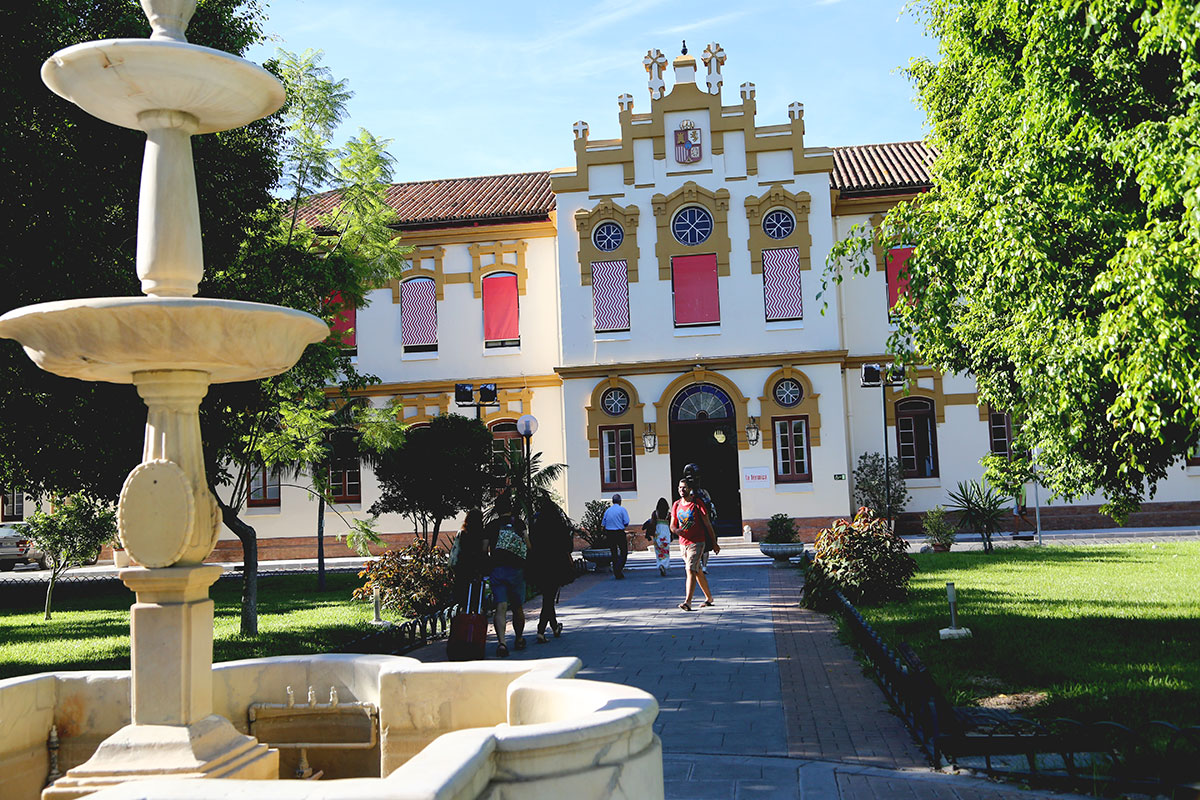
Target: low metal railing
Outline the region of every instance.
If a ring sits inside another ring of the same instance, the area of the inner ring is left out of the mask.
[[[1043,723],[1016,714],[980,709],[951,707],[914,657],[906,659],[893,649],[840,592],[835,592],[837,607],[858,649],[872,667],[878,683],[936,768],[944,762],[963,768],[978,769],[992,775],[1021,779],[1070,791],[1113,792],[1144,792],[1181,800],[1200,800],[1200,726],[1181,727],[1158,720],[1136,729],[1113,721],[1085,722],[1062,718]]]

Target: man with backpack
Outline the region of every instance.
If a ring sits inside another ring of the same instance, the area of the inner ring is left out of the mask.
[[[684,467],[683,476],[693,488],[693,499],[703,505],[707,513],[708,519],[713,528],[715,537],[717,514],[715,506],[710,494],[701,486],[700,467],[693,462]],[[711,546],[707,546],[702,554],[700,564],[700,571],[706,574],[709,555],[712,551]]]
[[[484,534],[492,564],[490,583],[496,607],[493,623],[498,642],[496,654],[500,657],[508,657],[509,651],[506,642],[506,611],[510,605],[512,609],[515,649],[523,650],[526,644],[523,634],[525,623],[523,604],[525,593],[524,571],[529,542],[525,524],[512,512],[509,499],[503,495],[496,500],[495,507],[496,517],[485,526]]]

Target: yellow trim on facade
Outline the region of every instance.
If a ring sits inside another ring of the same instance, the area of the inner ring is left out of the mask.
[[[635,283],[638,279],[638,262],[637,229],[640,213],[636,205],[620,206],[607,199],[602,199],[592,210],[582,209],[575,212],[575,222],[579,237],[579,258],[581,285],[592,285],[592,263],[598,261],[626,260],[629,283]],[[620,225],[624,233],[622,244],[615,251],[603,252],[595,247],[592,237],[593,229],[604,221],[611,221]]]
[[[520,239],[551,238],[557,236],[556,212],[551,212],[547,221],[508,225],[498,224],[406,232],[401,233],[401,243],[406,246],[420,247],[455,244],[467,244],[491,241]]]
[[[669,424],[670,406],[676,395],[686,387],[695,383],[709,383],[726,391],[734,405],[737,448],[744,451],[749,449],[745,430],[748,420],[748,398],[744,396],[734,382],[720,373],[701,366],[677,378],[668,385],[655,405],[656,413],[655,421],[658,432],[658,448],[664,454],[669,454]],[[657,425],[657,421],[663,421],[663,425]]]
[[[471,383],[477,386],[481,383],[495,383],[499,389],[558,387],[563,386],[563,378],[556,374],[547,375],[515,376],[493,378],[472,378],[468,377],[442,380],[436,380],[402,383],[385,383],[368,386],[348,392],[352,396],[367,396],[372,397],[385,396],[435,394],[448,392],[452,395],[455,383]],[[325,390],[327,395],[335,395],[341,393],[335,386]]]
[[[884,214],[900,202],[914,199],[918,193],[911,193],[891,195],[884,197],[872,197],[842,198],[839,190],[831,189],[831,200],[832,212],[834,216],[858,214],[866,214],[879,215]]]
[[[642,374],[673,373],[693,369],[699,360],[707,370],[724,370],[803,365],[844,365],[847,355],[847,350],[829,350],[787,353],[778,353],[738,356],[712,356],[700,358],[582,365],[556,367],[555,372],[564,380],[601,377],[613,374],[625,375]],[[862,363],[874,363],[868,359]]]
[[[392,291],[392,300],[394,304],[400,304],[401,298],[401,283],[417,278],[430,278],[434,280],[437,301],[444,301],[444,287],[447,282],[443,267],[445,248],[440,246],[415,248],[409,255],[410,268],[406,271],[402,279],[393,279],[389,284]],[[431,262],[428,267],[425,262]]]
[[[606,426],[632,425],[633,429],[634,448],[635,456],[645,455],[642,440],[643,414],[644,404],[640,400],[637,390],[630,382],[611,374],[593,388],[588,405],[584,409],[587,422],[587,433],[590,458],[600,458],[599,427]],[[630,399],[630,405],[623,414],[615,417],[609,415],[602,409],[601,400],[604,393],[613,388],[620,388],[627,392]]]
[[[809,444],[814,447],[820,446],[820,431],[821,423],[819,407],[819,394],[814,393],[811,381],[806,374],[791,367],[783,367],[770,375],[764,383],[763,394],[760,398],[760,423],[762,450],[774,450],[774,432],[773,417],[808,415]],[[787,378],[795,379],[803,388],[803,396],[800,403],[792,407],[784,407],[778,404],[774,397],[773,389],[777,382]]]
[[[469,250],[472,260],[472,269],[469,279],[473,286],[475,299],[482,298],[482,279],[490,274],[500,272],[511,272],[516,275],[519,295],[525,296],[528,273],[525,263],[525,254],[529,245],[524,239],[512,243],[498,242],[470,245]],[[482,259],[489,256],[493,259],[485,265]],[[505,258],[511,256],[511,261]]]
[[[719,276],[730,275],[729,256],[732,248],[728,230],[729,190],[722,188],[714,192],[689,181],[669,195],[655,194],[651,200],[657,228],[656,255],[658,259],[659,280],[672,280],[671,259],[676,256],[698,255],[715,252]],[[706,241],[693,247],[680,244],[670,232],[672,219],[678,211],[687,206],[700,206],[709,211],[714,219],[713,231]]]
[[[775,186],[757,197],[750,196],[745,199],[745,208],[749,225],[748,241],[751,258],[751,274],[762,274],[762,254],[764,249],[795,247],[798,251],[799,270],[810,270],[812,240],[809,230],[809,217],[811,206],[811,197],[806,191],[794,194],[781,186]],[[771,239],[763,230],[762,221],[768,212],[776,208],[784,208],[795,216],[796,225],[793,233],[782,239]]]
[[[726,132],[742,132],[745,146],[747,176],[758,175],[758,153],[791,150],[794,174],[828,173],[833,171],[833,155],[827,148],[805,148],[803,110],[784,124],[755,127],[756,101],[752,94],[737,105],[723,106],[720,95],[712,95],[692,81],[675,84],[664,97],[651,101],[650,112],[634,114],[632,101],[617,114],[622,134],[619,139],[589,140],[585,129],[574,141],[576,167],[551,170],[551,187],[556,194],[587,191],[590,183],[589,168],[595,166],[622,165],[625,184],[643,188],[651,187],[652,183],[635,184],[634,140],[652,139],[653,158],[658,161],[667,160],[665,114],[675,112],[707,113],[710,140],[707,144],[710,155],[717,156],[724,154]],[[706,174],[702,172],[673,171],[666,175]]]

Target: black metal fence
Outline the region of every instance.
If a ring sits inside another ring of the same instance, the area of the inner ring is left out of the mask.
[[[1062,718],[1044,723],[1011,713],[969,708],[951,708],[917,661],[917,667],[884,640],[840,592],[836,593],[838,608],[857,647],[873,668],[877,681],[936,768],[944,763],[1067,790],[1103,794],[1134,792],[1165,796],[1174,800],[1200,800],[1200,726],[1180,727],[1158,720],[1136,730],[1113,721],[1083,722]]]

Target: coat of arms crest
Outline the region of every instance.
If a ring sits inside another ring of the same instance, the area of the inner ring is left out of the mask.
[[[680,129],[675,131],[675,152],[677,164],[689,164],[698,162],[702,158],[701,131],[697,129],[691,120],[683,120],[680,125]]]

